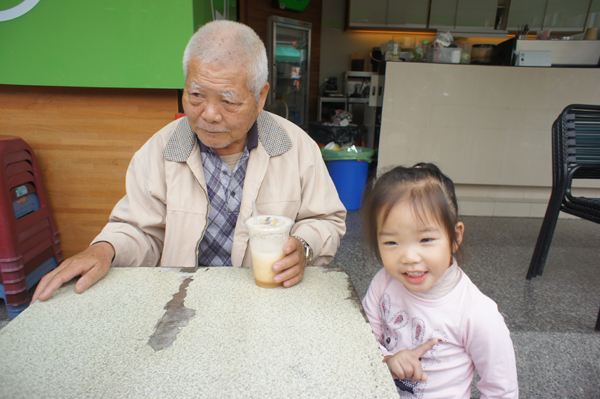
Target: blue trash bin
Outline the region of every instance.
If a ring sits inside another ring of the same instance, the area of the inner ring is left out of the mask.
[[[351,152],[327,150],[322,149],[322,153],[329,173],[338,192],[340,198],[347,211],[357,210],[361,207],[363,194],[368,178],[369,165],[373,154],[373,150],[361,147],[355,147],[359,152],[355,153]]]

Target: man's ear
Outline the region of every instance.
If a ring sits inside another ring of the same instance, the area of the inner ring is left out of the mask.
[[[266,99],[269,92],[270,86],[268,82],[266,82],[259,95],[258,105],[258,109],[259,113],[262,111],[266,102]]]
[[[464,230],[465,226],[462,222],[458,222],[455,227],[456,240],[454,246],[451,253],[455,253],[458,249],[462,242],[464,234]]]

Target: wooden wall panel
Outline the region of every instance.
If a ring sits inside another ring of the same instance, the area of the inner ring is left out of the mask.
[[[309,93],[309,105],[308,122],[317,121],[317,112],[319,92],[319,76],[321,36],[322,0],[312,0],[307,8],[302,12],[283,10],[273,7],[273,0],[239,0],[239,21],[251,27],[252,27],[262,40],[267,44],[268,28],[267,18],[272,15],[308,22],[312,24],[311,49],[310,84]]]
[[[24,139],[33,149],[40,165],[59,233],[60,245],[65,259],[85,249],[106,223],[113,206],[125,193],[125,173],[132,156],[155,132],[174,119],[174,115],[177,111],[177,90],[73,88],[0,85],[0,135],[16,135]]]

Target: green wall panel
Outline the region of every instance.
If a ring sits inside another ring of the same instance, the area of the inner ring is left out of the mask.
[[[194,32],[201,26],[207,22],[216,19],[227,19],[235,21],[238,21],[237,13],[238,9],[237,4],[237,0],[193,0],[194,24]]]
[[[182,88],[184,82],[181,64],[183,50],[195,28],[212,19],[211,1],[205,0],[41,0],[32,10],[17,18],[0,22],[0,84],[95,87],[150,88]],[[0,11],[6,10],[20,3],[20,0],[0,0]],[[215,0],[215,7],[223,12],[223,0]],[[230,9],[230,19],[236,19],[235,2]]]

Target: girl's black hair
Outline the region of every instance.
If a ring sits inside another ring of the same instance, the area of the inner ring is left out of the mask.
[[[378,222],[384,223],[395,204],[405,201],[413,206],[414,213],[419,220],[424,221],[428,214],[433,215],[438,223],[444,228],[449,240],[457,262],[461,265],[464,260],[464,248],[457,242],[455,229],[458,222],[458,207],[454,184],[450,178],[443,174],[437,166],[431,163],[418,163],[410,168],[398,166],[388,171],[379,177],[370,181],[365,189],[363,205],[361,209],[362,224],[368,247],[372,254],[381,262],[378,243]]]

